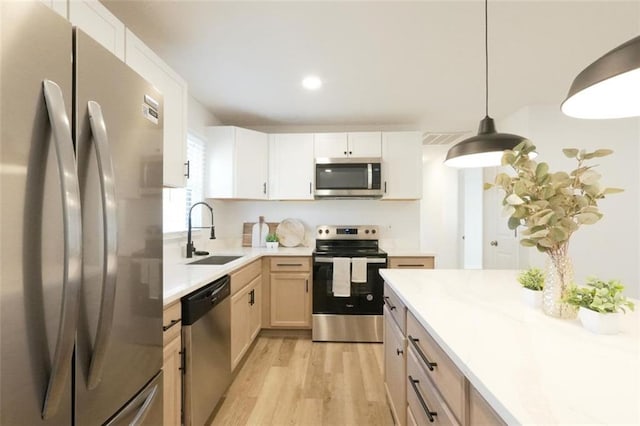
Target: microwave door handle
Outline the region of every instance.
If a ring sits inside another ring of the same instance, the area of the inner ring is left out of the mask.
[[[94,350],[91,358],[87,386],[90,390],[95,389],[100,383],[104,366],[106,353],[110,338],[113,323],[116,287],[117,267],[117,202],[115,186],[115,176],[104,117],[100,105],[94,101],[88,101],[88,109],[91,131],[95,145],[95,149],[98,162],[98,171],[100,178],[101,194],[103,211],[104,241],[103,279],[101,301]]]
[[[368,163],[367,166],[367,189],[372,189],[373,176],[372,169],[372,163]]]
[[[44,97],[52,132],[60,178],[60,187],[62,194],[62,206],[64,233],[64,263],[62,287],[62,300],[54,356],[52,362],[41,415],[43,419],[50,419],[56,413],[61,401],[68,378],[73,352],[76,330],[81,279],[82,239],[80,194],[71,135],[70,122],[66,113],[62,91],[56,83],[50,80],[43,80]]]

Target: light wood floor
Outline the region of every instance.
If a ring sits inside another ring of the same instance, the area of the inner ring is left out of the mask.
[[[260,336],[230,388],[225,399],[211,425],[394,425],[386,400],[383,382],[383,348],[381,344],[329,343],[313,342],[307,337],[268,337]]]

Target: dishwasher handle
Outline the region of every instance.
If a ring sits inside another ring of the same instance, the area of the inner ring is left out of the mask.
[[[215,307],[230,295],[230,277],[227,275],[195,291],[181,299],[182,305],[182,318],[183,326],[187,326],[191,325]]]

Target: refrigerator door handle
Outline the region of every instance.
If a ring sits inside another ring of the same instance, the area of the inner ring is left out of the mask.
[[[146,417],[149,412],[158,393],[158,384],[155,384],[149,389],[142,392],[134,399],[116,416],[105,425],[108,426],[113,426],[122,424],[124,421],[132,415],[132,411],[139,407],[140,407],[132,420],[127,424],[130,426],[137,426],[142,425]]]
[[[69,378],[77,324],[80,284],[81,280],[82,238],[80,194],[69,118],[66,113],[62,91],[56,83],[50,80],[43,80],[43,86],[45,101],[54,141],[61,186],[64,236],[64,258],[62,303],[54,355],[51,366],[51,370],[42,410],[42,419],[49,419],[56,413]]]
[[[90,364],[87,386],[89,390],[95,389],[101,381],[105,358],[113,324],[115,301],[117,269],[117,200],[115,190],[115,175],[108,140],[106,126],[101,107],[97,102],[89,101],[88,106],[90,125],[96,152],[100,182],[103,211],[104,252],[103,269],[103,277],[101,301],[95,344]]]

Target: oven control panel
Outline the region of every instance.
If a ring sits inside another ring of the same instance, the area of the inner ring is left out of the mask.
[[[375,225],[345,225],[339,226],[321,225],[316,228],[316,239],[325,240],[336,240],[340,239],[359,240],[375,240],[379,239],[379,227]]]

